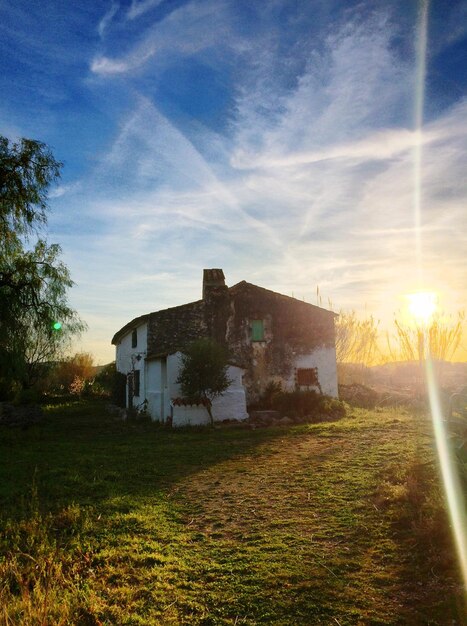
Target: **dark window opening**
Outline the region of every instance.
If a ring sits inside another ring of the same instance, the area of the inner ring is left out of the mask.
[[[135,396],[139,396],[140,394],[140,370],[134,370],[133,375],[133,395]]]
[[[251,325],[251,337],[252,341],[263,341],[264,339],[264,324],[263,320],[252,320]]]
[[[137,329],[134,329],[132,332],[132,348],[138,347],[137,346]]]
[[[318,372],[317,368],[300,368],[296,370],[296,381],[298,386],[310,387],[311,386],[319,386],[318,379]]]

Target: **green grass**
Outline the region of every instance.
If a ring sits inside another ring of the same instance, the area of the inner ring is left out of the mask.
[[[238,428],[165,430],[149,423],[121,422],[105,414],[102,404],[75,404],[47,408],[45,421],[27,430],[0,429],[0,624],[30,625],[83,624],[252,625],[465,624],[465,605],[437,475],[431,428],[428,418],[399,411],[356,411],[339,422],[250,431]]]

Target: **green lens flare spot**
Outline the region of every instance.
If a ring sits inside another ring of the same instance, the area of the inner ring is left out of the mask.
[[[57,330],[61,330],[62,326],[63,325],[59,322],[55,322],[53,325],[53,329],[59,331]]]

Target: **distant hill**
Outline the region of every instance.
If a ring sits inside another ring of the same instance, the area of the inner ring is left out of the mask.
[[[94,372],[94,376],[98,375],[102,370],[112,364],[114,362],[109,363],[104,365],[98,365],[93,367]]]

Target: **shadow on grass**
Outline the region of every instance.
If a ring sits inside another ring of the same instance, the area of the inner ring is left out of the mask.
[[[35,481],[41,512],[56,511],[49,519],[39,515],[10,532],[20,549],[8,572],[19,589],[27,573],[28,589],[49,589],[50,567],[57,565],[57,601],[46,610],[51,623],[78,623],[251,624],[270,623],[413,624],[420,623],[443,624],[443,617],[455,618],[442,599],[456,597],[442,579],[440,564],[431,578],[425,563],[427,546],[437,522],[426,498],[432,475],[422,467],[409,464],[415,453],[411,438],[417,439],[415,425],[395,414],[381,421],[378,412],[355,414],[355,418],[334,423],[284,429],[194,428],[169,431],[150,423],[117,421],[105,413],[103,404],[78,404],[48,408],[45,422],[26,431],[0,431],[0,502],[4,517],[27,517],[27,507],[17,506],[22,498],[26,504]],[[22,624],[40,623],[33,612],[34,607],[47,605],[38,595],[31,604],[31,621],[24,621],[26,600],[21,606]],[[57,611],[63,605],[68,593],[70,622]],[[50,566],[41,575],[30,556]],[[18,595],[12,583],[9,601]],[[142,622],[150,613],[156,621]],[[30,544],[35,532],[37,548]]]
[[[0,500],[3,516],[21,516],[19,502],[28,500],[33,485],[38,494],[41,509],[48,511],[74,503],[82,505],[95,505],[105,500],[128,496],[132,499],[147,499],[168,490],[183,477],[223,461],[254,452],[255,448],[284,433],[284,429],[274,428],[253,430],[238,428],[226,428],[214,429],[198,427],[169,430],[145,421],[120,421],[107,414],[104,404],[99,402],[74,402],[66,405],[46,408],[44,421],[26,430],[8,429],[0,430]]]

